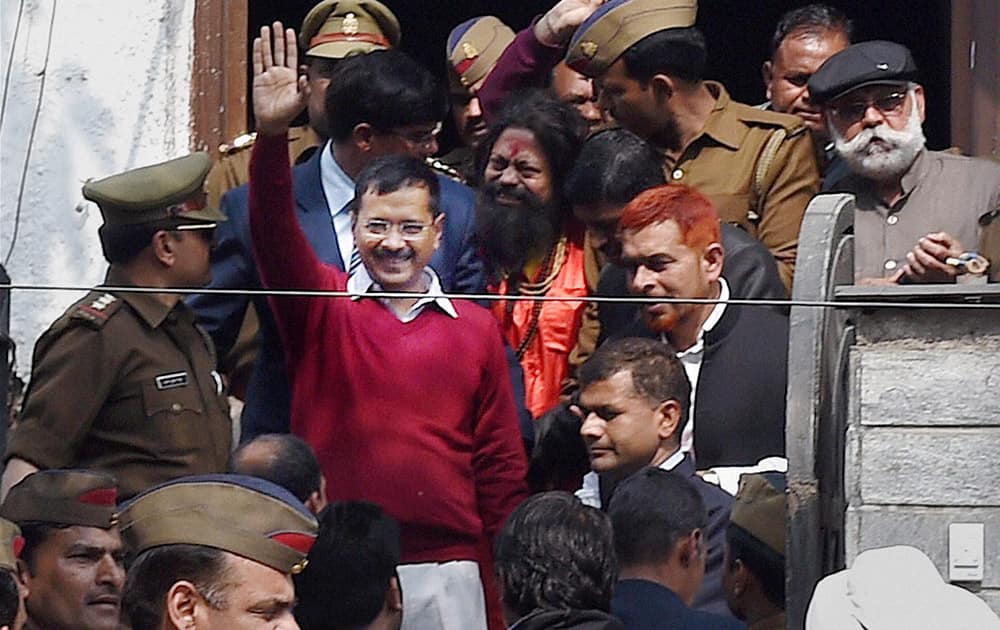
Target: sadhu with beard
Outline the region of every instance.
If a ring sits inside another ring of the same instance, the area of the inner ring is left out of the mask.
[[[582,145],[587,126],[575,110],[544,91],[535,90],[514,94],[480,147],[476,171],[483,176],[477,211],[477,236],[482,257],[490,275],[491,290],[502,295],[583,297],[588,294],[584,266],[584,227],[575,220],[562,192],[563,183]],[[525,373],[526,406],[536,419],[558,402],[560,386],[567,373],[567,358],[576,342],[584,301],[505,300],[494,302],[492,310],[502,326],[503,333],[521,364]]]
[[[621,265],[625,267],[630,293],[653,300],[642,309],[643,319],[614,337],[655,337],[671,345],[683,365],[692,389],[690,412],[680,440],[680,452],[693,452],[698,469],[713,468],[724,482],[738,475],[740,466],[754,465],[764,458],[784,455],[784,434],[788,317],[770,308],[725,303],[730,297],[730,288],[722,275],[725,253],[721,242],[719,217],[711,201],[695,189],[677,184],[668,184],[645,190],[624,207],[618,224],[622,250]],[[720,300],[716,303],[676,302],[672,299]]]
[[[808,82],[813,101],[822,104],[835,148],[853,173],[831,189],[855,194],[855,279],[860,283],[892,284],[953,282],[963,271],[976,271],[963,255],[969,250],[978,251],[981,260],[989,261],[992,280],[999,279],[1000,251],[1000,165],[993,162],[926,150],[922,124],[925,119],[924,87],[914,82],[918,71],[908,48],[891,41],[872,41],[853,45],[828,59]]]

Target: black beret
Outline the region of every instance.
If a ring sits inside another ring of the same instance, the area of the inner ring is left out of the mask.
[[[890,41],[870,41],[855,44],[830,57],[809,79],[808,85],[812,102],[821,105],[847,92],[866,85],[904,83],[916,79],[917,69],[910,51],[904,46]]]

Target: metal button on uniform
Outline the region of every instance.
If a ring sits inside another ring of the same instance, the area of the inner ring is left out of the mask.
[[[674,180],[678,180],[682,178],[684,174],[683,170],[678,168],[673,171],[671,175]]]
[[[897,215],[891,215],[887,217],[886,221],[888,225],[895,225],[898,221],[899,219]]]
[[[181,404],[176,402],[171,404],[170,408],[171,412],[177,414],[181,412],[183,408]]]
[[[890,271],[895,270],[897,267],[897,262],[894,260],[886,260],[884,264],[884,269]]]

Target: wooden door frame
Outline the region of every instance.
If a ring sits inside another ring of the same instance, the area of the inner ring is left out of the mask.
[[[1000,3],[995,0],[952,0],[951,7],[952,16],[951,25],[952,32],[951,63],[952,68],[951,113],[952,145],[959,147],[968,155],[1000,159],[1000,42],[996,39],[1000,28]]]
[[[247,64],[248,0],[196,0],[194,15],[194,48],[190,105],[192,114],[191,149],[208,151],[215,160],[218,156],[218,147],[247,131]]]

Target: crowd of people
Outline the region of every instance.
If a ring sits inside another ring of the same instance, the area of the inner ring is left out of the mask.
[[[490,15],[456,25],[444,46],[449,85],[396,48],[405,26],[378,0],[321,1],[296,29],[263,25],[252,46],[254,134],[238,139],[215,164],[204,152],[88,182],[83,191],[105,217],[99,236],[109,267],[105,283],[71,307],[38,339],[27,396],[9,435],[0,503],[0,626],[53,630],[294,628],[531,629],[785,628],[785,407],[789,319],[800,225],[809,202],[822,191],[854,194],[855,280],[861,284],[983,282],[1000,280],[1000,164],[925,148],[925,95],[910,50],[889,40],[854,43],[851,21],[836,8],[815,3],[783,15],[762,68],[768,102],[757,107],[733,101],[723,85],[705,77],[709,49],[696,25],[696,0],[561,0],[519,33]],[[851,572],[820,583],[808,627],[888,629],[887,597],[857,598],[863,555]],[[1000,622],[976,596],[927,578],[920,605],[965,611],[968,628],[997,628]],[[441,156],[438,135],[449,112],[462,145]],[[923,567],[915,549],[885,555],[886,566]],[[243,401],[235,431],[230,396]],[[590,301],[589,296],[643,300]]]

